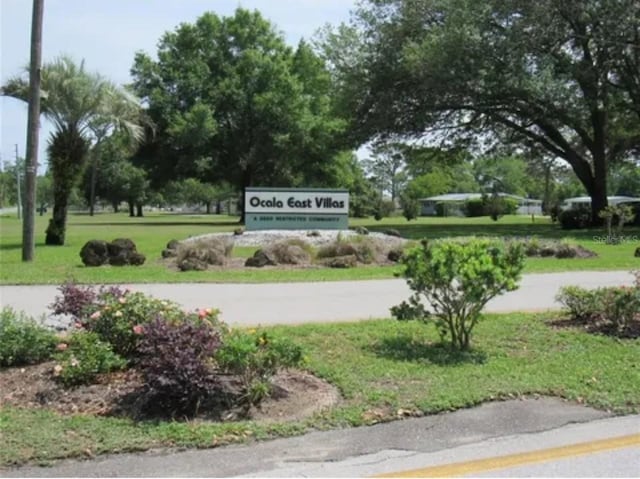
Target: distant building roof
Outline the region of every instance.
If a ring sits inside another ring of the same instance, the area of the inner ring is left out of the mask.
[[[611,196],[607,197],[608,203],[615,204],[627,202],[640,202],[640,198],[636,198],[627,196]],[[581,196],[579,197],[574,197],[565,199],[563,203],[583,203],[590,204],[592,199],[588,196]]]
[[[421,198],[420,201],[428,202],[462,202],[470,200],[479,199],[483,196],[481,193],[452,193],[450,194],[446,194],[425,198]],[[503,193],[496,194],[501,197],[510,198],[522,203],[541,204],[542,200],[530,199],[519,196]]]

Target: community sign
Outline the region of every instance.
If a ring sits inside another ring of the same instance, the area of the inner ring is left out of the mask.
[[[244,201],[245,207],[245,226],[247,230],[282,229],[300,229],[304,230],[323,229],[348,229],[349,194],[347,190],[337,189],[311,189],[269,188],[247,187],[245,191]]]

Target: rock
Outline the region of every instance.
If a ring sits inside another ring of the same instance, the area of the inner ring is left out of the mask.
[[[391,236],[402,238],[402,236],[400,232],[398,230],[394,229],[386,229],[382,232],[386,235]]]
[[[81,248],[80,255],[85,266],[100,266],[109,262],[108,243],[102,240],[90,240]]]
[[[569,245],[564,244],[560,244],[562,245],[559,245],[555,252],[555,257],[558,258],[573,258],[577,256],[577,251]]]
[[[177,250],[180,244],[179,240],[173,239],[169,241],[166,246],[166,249],[171,250]]]
[[[122,266],[132,264],[140,265],[144,263],[145,257],[137,252],[135,243],[131,239],[125,238],[118,238],[107,244],[109,255],[109,264],[116,266]]]
[[[140,265],[144,263],[146,258],[143,254],[137,252],[135,244],[132,240],[125,238],[118,238],[109,243],[102,240],[92,240],[86,243],[81,250],[80,255],[83,261],[86,266],[100,266],[106,264],[117,266],[130,265]]]
[[[640,258],[640,246],[638,246],[635,251],[634,256],[635,257]]]
[[[171,249],[167,248],[167,249],[162,250],[161,255],[163,258],[167,258],[176,257],[177,255],[177,249]]]
[[[362,226],[358,226],[352,229],[357,233],[361,235],[367,235],[369,234],[369,230],[365,227]]]
[[[403,254],[403,250],[399,249],[392,249],[387,253],[387,258],[389,261],[396,262],[400,261],[401,258]]]
[[[129,264],[137,266],[144,264],[144,263],[146,259],[145,255],[136,251],[130,254],[129,259]]]
[[[550,257],[555,255],[556,253],[556,249],[552,246],[544,246],[542,247],[541,247],[538,254],[542,257]]]
[[[357,257],[354,255],[345,255],[326,259],[324,263],[327,266],[331,268],[352,268],[357,266]]]
[[[248,258],[245,263],[245,267],[262,267],[270,265],[277,265],[277,260],[273,256],[273,254],[266,249],[259,249],[254,253],[253,257]]]
[[[182,271],[189,271],[193,270],[198,271],[203,271],[207,269],[208,265],[205,261],[195,257],[189,257],[184,259],[178,263],[178,268]]]

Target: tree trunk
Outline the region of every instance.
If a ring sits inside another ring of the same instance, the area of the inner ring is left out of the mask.
[[[206,213],[207,215],[211,214],[211,206],[212,202],[211,201],[207,201],[206,204]]]
[[[112,204],[112,206],[114,213],[118,213],[119,211],[119,201],[113,201]]]
[[[143,217],[143,206],[141,203],[137,203],[139,204],[136,204],[136,216],[139,217]]]
[[[67,191],[58,191],[55,195],[53,211],[53,215],[49,223],[46,233],[45,244],[48,245],[64,245],[66,229],[66,221],[68,205],[68,197],[69,195]]]
[[[135,212],[134,208],[135,206],[133,202],[132,201],[128,201],[129,212],[129,216],[131,217],[135,217]]]
[[[98,148],[96,147],[93,152],[93,158],[91,164],[90,192],[89,205],[89,215],[92,216],[94,215],[95,201],[95,194],[97,179],[97,174],[99,157]]]
[[[35,213],[36,191],[36,180],[38,161],[38,145],[40,106],[42,43],[42,35],[44,0],[33,0],[31,35],[31,55],[30,60],[29,99],[26,156],[25,169],[25,197],[22,244],[22,260],[26,262],[33,261],[35,254]]]
[[[600,225],[603,223],[603,219],[599,217],[599,213],[608,206],[607,190],[607,186],[606,182],[607,178],[607,164],[605,152],[603,151],[594,157],[594,168],[593,189],[590,193],[591,201],[591,205],[592,225]]]

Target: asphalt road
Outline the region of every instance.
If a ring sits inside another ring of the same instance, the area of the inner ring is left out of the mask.
[[[15,477],[210,477],[366,477],[376,475],[395,475],[399,477],[426,476],[435,468],[447,467],[450,475],[529,476],[554,477],[637,477],[640,472],[639,437],[634,440],[633,435],[640,433],[640,416],[613,417],[605,412],[551,398],[540,398],[489,403],[474,408],[431,416],[351,429],[312,432],[303,436],[202,450],[174,451],[166,450],[143,453],[102,456],[89,461],[63,461],[50,467],[26,467],[2,471],[0,475]],[[614,443],[621,438],[627,439],[621,446]],[[442,468],[435,475],[443,476]]]
[[[172,300],[189,309],[212,307],[220,309],[222,319],[232,325],[295,324],[309,322],[351,321],[355,320],[389,317],[389,308],[408,298],[410,291],[403,279],[338,282],[247,284],[145,284],[127,285],[134,290],[139,290],[158,298]],[[519,289],[494,299],[484,309],[489,312],[541,311],[560,307],[554,298],[562,285],[578,285],[589,288],[618,285],[632,285],[634,277],[627,271],[603,271],[599,272],[568,272],[524,275]],[[57,286],[0,286],[0,304],[24,311],[34,317],[50,314],[47,308],[57,294]]]

